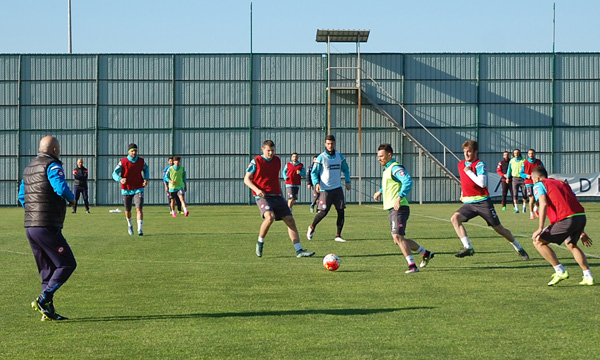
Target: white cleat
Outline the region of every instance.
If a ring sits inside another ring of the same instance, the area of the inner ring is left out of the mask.
[[[337,237],[336,236],[334,240],[337,242],[346,242],[348,241],[344,239],[340,236]]]

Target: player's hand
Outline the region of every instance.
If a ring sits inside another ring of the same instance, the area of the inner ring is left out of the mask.
[[[69,206],[72,207],[76,205],[77,203],[75,199],[73,199],[70,203],[69,201]]]
[[[465,167],[464,170],[466,173],[471,171],[471,167]]]
[[[256,193],[256,195],[260,197],[264,197],[265,195],[263,191],[259,189]]]
[[[319,193],[321,189],[319,182],[318,184],[314,185],[314,188],[315,192]]]
[[[401,197],[397,197],[394,202],[394,208],[395,210],[399,210],[400,208],[400,203],[402,199]]]
[[[345,184],[346,190],[350,191],[348,190],[351,190],[351,183],[347,183]]]
[[[532,239],[533,241],[537,241],[538,238],[541,233],[542,233],[543,229],[539,229],[535,231],[532,235]]]
[[[126,185],[126,178],[121,178],[120,181],[120,183],[124,185],[125,183]]]
[[[298,170],[295,172],[299,175],[301,172],[302,171]]]
[[[379,201],[380,198],[382,194],[380,193],[382,192],[376,191],[378,192],[374,193],[373,197],[375,201]]]
[[[142,183],[142,187],[146,187],[148,183],[148,182],[145,178]]]
[[[580,237],[581,240],[583,245],[584,245],[587,247],[593,246],[592,245],[593,243],[591,238],[585,233],[582,233]]]

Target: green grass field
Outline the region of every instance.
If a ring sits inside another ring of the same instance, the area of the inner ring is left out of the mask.
[[[554,248],[572,277],[553,288],[546,285],[553,270],[535,250],[529,237],[538,224],[525,215],[499,211],[503,224],[513,232],[532,258],[523,262],[511,246],[477,218],[466,225],[476,252],[474,257],[459,259],[452,255],[462,247],[448,219],[460,204],[412,205],[406,235],[437,254],[428,267],[416,274],[405,275],[406,262],[389,235],[387,213],[373,205],[348,206],[344,234],[348,243],[334,243],[335,210],[318,227],[313,242],[305,239],[306,228],[313,218],[305,204],[293,208],[304,248],[317,252],[316,257],[297,259],[283,223],[275,223],[266,239],[263,258],[256,258],[254,251],[260,219],[256,206],[190,207],[191,217],[170,218],[166,206],[145,208],[144,237],[127,235],[124,214],[108,213],[109,207],[92,208],[92,214],[68,214],[63,232],[78,259],[78,269],[55,297],[56,310],[71,319],[63,322],[40,322],[40,316],[28,306],[39,293],[39,277],[23,228],[23,211],[16,208],[0,208],[0,257],[1,261],[0,294],[0,359],[54,358],[59,359],[320,359],[600,359],[599,306],[600,286],[578,286],[582,273],[566,248]],[[598,244],[586,250],[592,270],[600,280],[600,204],[587,203],[588,233]],[[322,266],[322,257],[331,251],[339,255],[343,264],[337,272],[328,272]]]

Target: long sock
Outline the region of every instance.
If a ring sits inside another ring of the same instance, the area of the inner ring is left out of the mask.
[[[328,214],[328,210],[322,210],[315,216],[311,225],[313,229],[315,229],[318,223]]]
[[[128,226],[132,227],[130,226],[132,226],[132,222],[131,218],[126,218],[127,222],[128,222]]]
[[[462,243],[465,248],[472,249],[472,246],[469,240],[468,236],[460,239]]]
[[[415,264],[414,259],[412,255],[410,255],[405,258],[409,266]]]
[[[294,245],[295,250],[298,251],[302,250],[302,247],[300,242],[296,243]]]
[[[565,271],[565,269],[563,265],[562,264],[558,264],[560,265],[554,266],[553,267],[556,273],[561,274],[563,274]]]
[[[518,251],[523,248],[522,247],[519,243],[518,243],[516,239],[513,238],[513,242],[511,243],[515,250]]]
[[[141,232],[142,232],[143,220],[137,220],[138,233]]]
[[[341,233],[344,225],[345,219],[345,213],[344,209],[338,209],[337,212],[338,217],[337,218],[337,236],[341,236]]]
[[[264,243],[264,237],[260,237],[259,235],[258,240],[259,243]]]
[[[421,255],[426,252],[426,248],[425,250],[422,246],[418,246],[420,247],[415,251],[413,251],[413,253],[417,253],[417,254]]]

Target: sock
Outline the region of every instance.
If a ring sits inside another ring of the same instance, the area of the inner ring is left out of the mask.
[[[414,265],[415,263],[412,255],[410,255],[405,258],[409,266]]]
[[[518,251],[523,248],[522,247],[517,241],[517,240],[513,238],[513,242],[511,243],[515,250],[516,251]]]
[[[524,213],[526,209],[526,205],[524,204],[523,204],[523,211]]]
[[[586,270],[583,271],[583,276],[586,278],[593,278],[592,274],[590,269]]]
[[[264,243],[264,237],[260,237],[259,235],[258,240],[259,243]]]
[[[142,232],[142,230],[143,220],[137,220],[138,233],[141,232]]]
[[[530,212],[530,216],[534,216],[534,214],[531,210]]]
[[[297,252],[302,250],[302,247],[300,242],[297,243],[296,244],[295,242],[294,247]]]
[[[183,207],[183,211],[186,212],[187,211],[187,207]]]
[[[126,218],[127,222],[128,222],[128,226],[130,226],[131,228],[132,224],[131,218]]]
[[[413,253],[417,253],[417,254],[421,255],[427,251],[423,248],[421,247],[423,246],[419,246],[419,248],[415,251],[413,251]]]
[[[462,243],[465,248],[472,249],[472,246],[469,240],[468,236],[460,239]]]
[[[560,265],[554,266],[553,267],[556,273],[560,274],[559,275],[564,273],[565,271],[565,269],[563,265],[562,264],[558,264]]]

